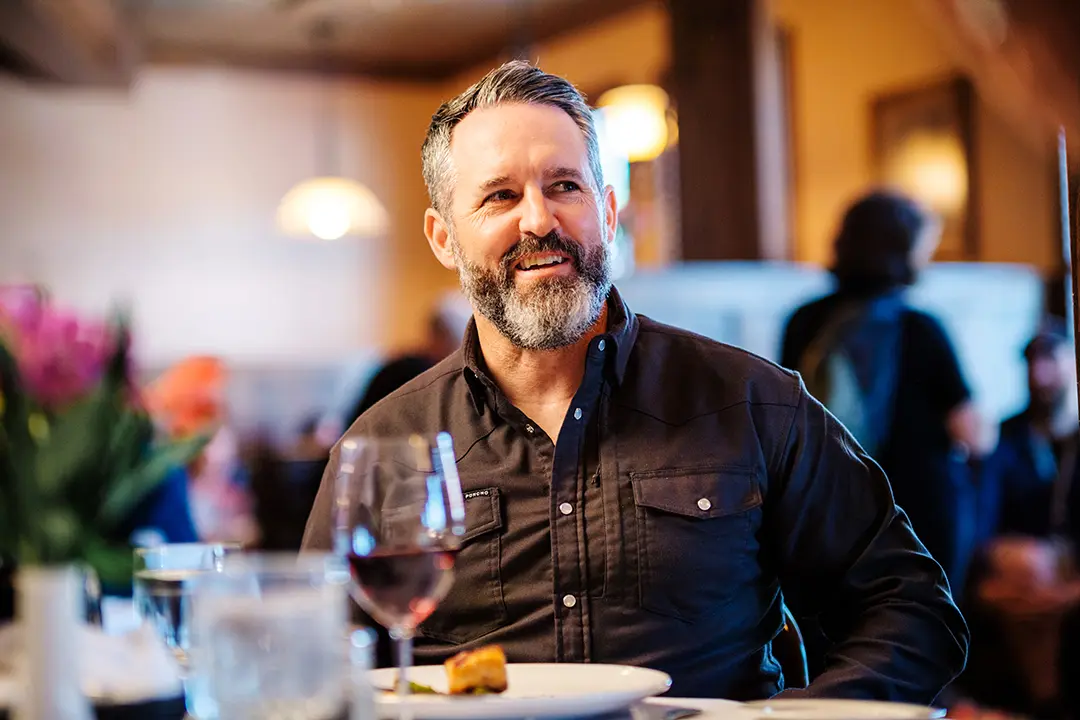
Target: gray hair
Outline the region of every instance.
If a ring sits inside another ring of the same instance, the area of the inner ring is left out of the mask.
[[[505,104],[535,104],[548,105],[563,110],[577,124],[585,140],[591,174],[597,193],[604,187],[597,134],[590,109],[583,94],[564,78],[543,71],[527,62],[515,59],[491,71],[475,84],[456,97],[444,103],[433,116],[422,149],[423,174],[433,208],[448,220],[454,177],[450,148],[453,130],[467,115],[475,110]]]

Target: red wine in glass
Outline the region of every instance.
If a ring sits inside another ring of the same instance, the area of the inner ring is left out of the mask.
[[[378,551],[366,556],[349,553],[348,559],[356,589],[364,598],[363,604],[375,620],[386,627],[405,626],[414,628],[427,618],[446,594],[453,580],[454,551],[438,548],[395,551]]]

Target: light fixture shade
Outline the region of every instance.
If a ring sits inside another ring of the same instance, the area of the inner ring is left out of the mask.
[[[652,85],[627,85],[612,89],[600,96],[597,105],[604,114],[608,133],[611,140],[632,162],[648,161],[656,158],[667,148],[669,140],[669,97],[662,88]]]
[[[279,229],[288,236],[304,238],[315,238],[326,241],[336,240],[348,235],[363,237],[379,237],[387,231],[389,222],[387,211],[373,192],[365,186],[348,178],[336,177],[318,177],[306,180],[293,187],[284,197],[278,207],[277,222]]]

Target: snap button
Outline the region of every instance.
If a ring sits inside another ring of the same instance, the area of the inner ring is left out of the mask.
[[[699,509],[703,511],[707,511],[711,509],[712,505],[711,501],[707,498],[702,498],[697,501],[697,505]]]
[[[576,598],[572,595],[568,594],[563,596],[562,601],[565,607],[572,608],[576,606],[577,602]]]
[[[559,511],[564,515],[570,515],[573,511],[573,505],[567,502],[565,502],[559,505]]]

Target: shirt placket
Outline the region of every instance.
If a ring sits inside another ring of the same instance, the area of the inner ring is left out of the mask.
[[[551,489],[551,523],[553,580],[557,658],[561,662],[588,662],[591,658],[590,635],[590,611],[586,547],[588,542],[582,504],[587,479],[583,470],[583,457],[588,429],[593,419],[603,384],[604,356],[607,342],[602,339],[592,344],[587,358],[585,375],[561,429],[552,466]]]

